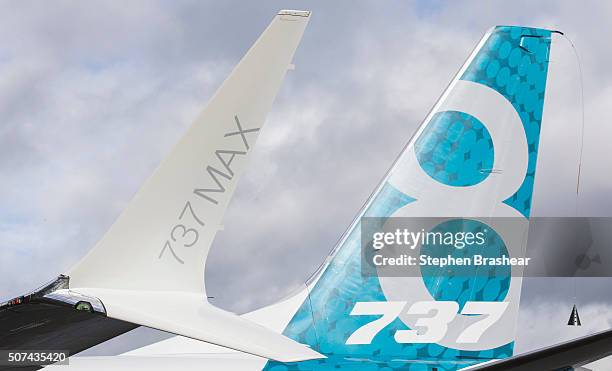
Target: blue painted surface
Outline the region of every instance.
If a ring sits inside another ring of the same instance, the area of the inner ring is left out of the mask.
[[[477,54],[474,61],[465,71],[461,79],[476,82],[487,86],[499,92],[511,103],[518,113],[521,119],[527,140],[529,152],[528,169],[524,180],[517,192],[504,202],[518,211],[526,217],[530,215],[533,188],[535,173],[547,76],[551,33],[549,30],[519,27],[501,26],[496,28],[486,43]]]
[[[485,270],[481,267],[470,265],[455,265],[442,268],[431,266],[421,267],[422,278],[433,299],[444,301],[456,301],[459,305],[460,311],[467,301],[504,301],[510,287],[511,275],[511,269],[507,266],[499,266]],[[496,258],[510,255],[501,237],[489,226],[477,220],[463,219],[454,219],[445,222],[433,228],[432,231],[444,233],[449,232],[454,234],[458,232],[486,233],[485,245],[470,244],[459,250],[451,245],[438,243],[426,244],[422,246],[420,253],[439,258],[450,256],[455,258],[472,257],[477,254],[490,258]]]
[[[265,369],[272,370],[350,369],[357,370],[430,370],[435,366],[440,370],[456,370],[472,364],[512,356],[513,343],[482,351],[463,351],[434,344],[398,344],[393,337],[395,331],[409,328],[398,318],[376,335],[370,345],[345,345],[346,340],[355,330],[380,316],[349,316],[355,302],[387,300],[382,292],[378,277],[361,276],[361,258],[360,223],[355,223],[316,284],[283,333],[294,340],[308,345],[328,357],[327,359],[286,364],[269,361]],[[550,31],[530,28],[501,26],[494,29],[492,34],[461,78],[491,87],[508,99],[520,115],[529,148],[529,162],[524,181],[516,193],[504,202],[529,218],[547,74]],[[433,179],[450,186],[460,187],[476,184],[486,178],[487,173],[480,170],[491,169],[495,152],[485,125],[466,113],[447,111],[435,115],[415,144],[415,152],[422,167]],[[492,277],[474,277],[460,281],[445,277],[440,281],[432,272],[425,272],[424,282],[435,299],[448,300],[452,298],[462,304],[469,300],[500,301],[506,296],[510,281],[509,272],[496,272]],[[415,200],[386,183],[362,216],[387,217]],[[490,253],[499,255],[507,253],[501,237],[492,248]],[[467,227],[474,229],[486,227],[475,224]]]
[[[435,114],[416,142],[414,148],[416,156],[421,166],[427,174],[437,181],[446,185],[459,187],[470,186],[481,183],[490,173],[482,170],[489,170],[493,168],[494,153],[493,142],[490,134],[484,125],[476,118],[466,113],[455,111],[443,111]]]

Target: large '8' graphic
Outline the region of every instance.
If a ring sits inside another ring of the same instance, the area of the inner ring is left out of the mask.
[[[498,92],[484,85],[469,81],[457,80],[451,92],[437,108],[436,113],[455,112],[470,120],[469,127],[480,132],[478,139],[486,138],[493,148],[480,148],[476,155],[480,168],[476,169],[453,159],[447,152],[441,152],[446,162],[423,156],[423,151],[431,150],[431,144],[417,140],[402,156],[394,168],[402,171],[391,171],[389,183],[405,194],[417,200],[394,212],[393,217],[441,217],[474,219],[490,227],[501,237],[510,257],[523,257],[528,221],[520,212],[503,202],[517,191],[525,178],[528,162],[527,140],[520,117],[510,102]],[[397,330],[395,340],[402,343],[407,342],[435,343],[458,350],[478,350],[491,349],[513,342],[521,282],[519,268],[513,267],[513,277],[504,277],[505,288],[500,285],[499,277],[485,278],[484,284],[475,277],[464,279],[462,290],[453,301],[438,298],[422,277],[379,277],[381,287],[390,305],[383,303],[384,308],[370,308],[364,303],[357,303],[351,315],[372,314],[372,310],[384,311],[383,317],[362,327],[352,334],[347,344],[365,342],[386,321],[398,318],[412,330]],[[433,113],[428,123],[415,138],[434,134],[425,131],[432,122]],[[500,218],[515,217],[516,223],[503,223]],[[444,167],[452,169],[445,173]],[[427,148],[419,148],[419,144]]]

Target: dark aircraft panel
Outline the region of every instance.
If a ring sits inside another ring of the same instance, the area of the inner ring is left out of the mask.
[[[138,325],[106,317],[104,313],[95,312],[82,303],[75,305],[43,297],[48,293],[67,285],[67,277],[61,277],[52,283],[37,291],[28,295],[19,297],[0,305],[0,350],[64,350],[73,355],[138,327]],[[38,370],[40,366],[25,366],[21,367],[5,366],[0,366],[0,370]],[[80,310],[75,309],[78,305]]]

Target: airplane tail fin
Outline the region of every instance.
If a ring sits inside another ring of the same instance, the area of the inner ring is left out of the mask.
[[[204,277],[205,262],[211,244],[222,223],[223,216],[270,108],[284,78],[310,17],[309,11],[281,11],[227,78],[188,131],[166,157],[105,235],[80,263],[68,272],[70,286],[65,295],[76,293],[100,300],[107,316],[213,343],[264,357],[286,361],[316,358],[321,355],[307,347],[238,316],[213,307],[206,300]]]
[[[366,217],[377,217],[382,225],[393,217],[423,218],[432,217],[444,219],[434,229],[451,231],[458,226],[459,230],[490,231],[493,240],[487,248],[496,256],[524,257],[526,229],[530,215],[549,64],[549,54],[554,31],[521,27],[498,26],[487,32],[436,104],[330,256],[308,285],[308,297],[284,330],[284,334],[328,356],[350,355],[379,360],[429,359],[453,361],[455,365],[462,360],[502,358],[512,356],[521,286],[520,274],[511,274],[510,269],[497,270],[492,276],[469,271],[465,274],[448,273],[442,269],[426,276],[424,268],[417,277],[385,276],[377,269],[374,275],[363,275],[362,226]],[[520,229],[509,234],[499,222],[500,218],[511,218],[518,222]]]

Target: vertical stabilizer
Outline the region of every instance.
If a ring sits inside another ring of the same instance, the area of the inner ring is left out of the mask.
[[[522,277],[509,269],[486,273],[455,274],[449,270],[427,271],[421,267],[420,274],[409,276],[384,276],[378,267],[371,276],[362,274],[362,217],[383,218],[381,223],[388,223],[391,217],[418,218],[444,218],[446,222],[435,225],[432,230],[456,225],[489,232],[488,251],[500,256],[523,257],[530,214],[546,86],[552,31],[523,27],[497,26],[486,33],[415,134],[322,268],[309,285],[309,296],[283,333],[328,356],[350,355],[379,361],[400,359],[435,360],[445,369],[456,369],[469,359],[473,362],[511,356],[513,351]],[[512,218],[518,226],[512,233],[501,223],[501,218]],[[423,245],[419,245],[420,253],[424,254]]]

